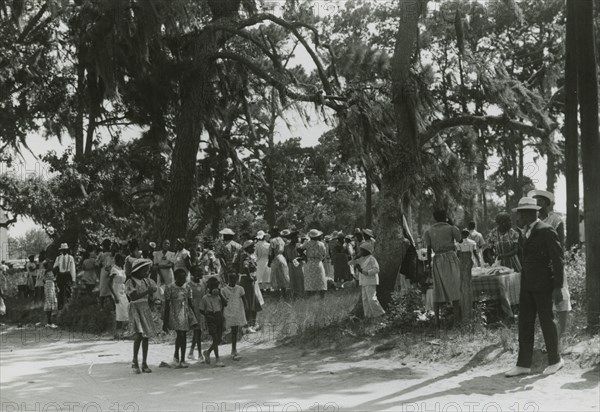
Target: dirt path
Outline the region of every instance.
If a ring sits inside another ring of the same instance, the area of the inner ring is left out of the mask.
[[[151,344],[149,359],[153,374],[133,375],[129,369],[132,342],[80,339],[62,333],[31,330],[4,330],[0,338],[0,400],[3,411],[48,411],[65,410],[110,411],[243,411],[296,410],[309,411],[382,410],[405,411],[470,411],[481,410],[536,411],[599,410],[599,369],[583,370],[573,365],[553,376],[545,377],[539,374],[520,379],[506,379],[502,373],[511,364],[480,366],[478,360],[491,354],[493,349],[483,351],[464,365],[447,366],[427,364],[390,357],[385,354],[374,355],[362,345],[347,348],[342,352],[304,352],[296,348],[243,344],[241,352],[243,358],[237,363],[222,355],[227,365],[224,369],[194,363],[189,369],[177,370],[157,367],[161,360],[171,360],[173,347],[165,344]],[[229,354],[229,347],[221,346],[222,353]]]

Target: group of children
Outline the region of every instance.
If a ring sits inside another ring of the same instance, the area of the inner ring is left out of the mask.
[[[232,346],[231,359],[238,360],[237,343],[240,328],[247,324],[245,310],[247,306],[244,288],[238,284],[239,276],[236,272],[228,275],[229,283],[221,287],[220,277],[212,276],[205,279],[195,273],[188,282],[188,272],[184,269],[177,269],[174,273],[175,282],[164,288],[163,332],[175,331],[176,335],[173,359],[173,368],[187,368],[186,355],[188,332],[193,333],[188,359],[196,359],[193,351],[197,350],[198,360],[211,365],[211,355],[214,354],[216,366],[224,366],[219,355],[219,346],[226,327],[230,329]],[[158,288],[156,283],[148,277],[151,264],[150,260],[140,259],[133,263],[130,277],[125,283],[127,295],[129,299],[129,321],[134,334],[134,342],[132,368],[136,374],[152,372],[147,364],[148,345],[149,339],[157,334],[156,324],[152,316],[152,307]],[[202,330],[207,331],[212,340],[210,347],[203,352],[201,346]],[[144,350],[141,369],[138,360],[140,346]]]

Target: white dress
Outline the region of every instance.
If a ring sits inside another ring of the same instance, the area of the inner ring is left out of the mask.
[[[116,321],[123,322],[127,322],[129,319],[129,302],[126,293],[126,289],[125,284],[126,278],[124,270],[117,267],[118,266],[113,266],[110,273],[109,278],[113,278],[113,289],[117,295],[119,301],[116,305]]]
[[[263,240],[256,243],[256,248],[257,270],[256,274],[257,280],[261,287],[268,287],[271,280],[271,270],[268,266],[269,243]]]
[[[244,305],[242,298],[245,294],[244,288],[240,285],[236,285],[233,287],[227,285],[221,289],[222,296],[227,300],[227,305],[224,309],[225,328],[228,328],[236,326],[245,326],[247,322],[245,314]]]

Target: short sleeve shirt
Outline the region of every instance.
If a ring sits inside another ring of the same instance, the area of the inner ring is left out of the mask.
[[[455,241],[459,242],[462,238],[459,229],[455,226],[450,225],[447,223],[437,222],[424,234],[424,240],[427,246],[432,248],[433,252],[438,253],[456,250]]]

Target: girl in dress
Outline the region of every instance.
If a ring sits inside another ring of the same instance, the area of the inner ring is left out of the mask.
[[[202,299],[206,293],[206,286],[201,273],[196,273],[193,278],[193,282],[189,283],[192,295],[192,309],[198,323],[193,329],[192,340],[188,356],[188,359],[195,360],[194,350],[197,344],[198,354],[198,360],[200,363],[203,359],[201,348],[201,338],[202,332],[206,333],[206,321],[204,317],[200,312],[201,303]]]
[[[45,272],[44,264],[46,259],[45,256],[45,251],[40,251],[38,258],[38,266],[35,284],[35,293],[34,297],[37,302],[43,300],[44,292],[44,279],[43,279]]]
[[[157,290],[156,283],[150,279],[148,279],[148,275],[152,262],[144,259],[138,259],[132,263],[131,275],[127,280],[125,284],[126,288],[126,293],[130,300],[129,313],[130,326],[135,334],[134,340],[132,368],[135,374],[152,372],[147,363],[147,359],[149,342],[149,338],[156,335],[156,331],[149,302]],[[141,371],[138,362],[138,357],[140,346],[142,346],[143,356],[143,361]]]
[[[42,277],[44,284],[44,294],[45,298],[44,303],[44,312],[46,313],[46,317],[47,321],[46,326],[52,328],[58,327],[52,322],[52,312],[58,309],[58,305],[55,281],[55,276],[53,270],[53,262],[47,260],[44,264],[44,274]]]
[[[231,355],[231,360],[240,360],[237,351],[237,340],[239,329],[238,328],[247,324],[245,313],[246,302],[245,299],[245,292],[243,286],[237,285],[238,275],[232,272],[229,276],[229,284],[223,288],[222,293],[223,296],[227,302],[227,305],[224,310],[225,325],[231,329],[231,342],[232,346]]]
[[[176,334],[174,358],[175,369],[187,368],[188,364],[185,361],[187,338],[187,333],[197,322],[193,313],[192,306],[192,292],[186,283],[188,274],[184,268],[177,268],[174,273],[175,279],[174,283],[166,287],[164,294],[165,304],[165,309],[163,321],[163,329],[166,333],[170,330],[175,330]]]
[[[219,351],[218,347],[221,341],[224,327],[223,323],[223,310],[227,304],[226,300],[221,294],[219,287],[219,281],[215,276],[207,280],[208,293],[202,298],[200,306],[200,311],[205,317],[208,331],[212,338],[212,343],[208,350],[203,352],[206,365],[210,363],[210,353],[214,351],[216,361],[215,365],[220,367],[224,366],[219,357]]]
[[[109,276],[109,290],[111,291],[116,310],[115,317],[114,339],[117,340],[122,337],[124,329],[124,323],[129,321],[129,302],[125,290],[125,284],[126,278],[124,270],[125,257],[121,254],[117,254],[114,259],[115,264],[112,267]]]

